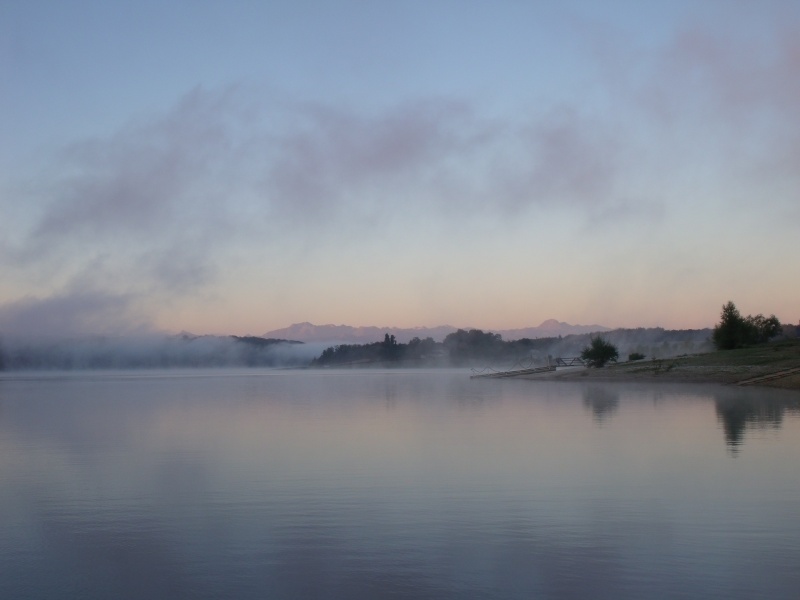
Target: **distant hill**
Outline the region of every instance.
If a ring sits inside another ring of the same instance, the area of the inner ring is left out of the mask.
[[[358,344],[370,343],[382,340],[385,334],[394,335],[398,343],[408,343],[414,336],[423,339],[430,337],[441,343],[448,334],[455,332],[458,328],[447,325],[432,327],[405,328],[372,326],[356,327],[345,325],[316,325],[306,322],[291,325],[286,328],[270,331],[264,334],[264,338],[279,338],[310,342]],[[536,327],[502,330],[484,330],[499,334],[507,341],[527,338],[531,339],[608,331],[610,328],[599,325],[575,325],[550,319]],[[461,329],[471,329],[469,326]]]
[[[525,338],[533,339],[547,337],[553,337],[591,333],[610,331],[610,328],[600,325],[595,324],[591,325],[574,325],[564,322],[560,322],[554,319],[550,319],[545,321],[538,326],[518,329],[500,330],[495,333],[500,333],[505,340],[513,340]]]

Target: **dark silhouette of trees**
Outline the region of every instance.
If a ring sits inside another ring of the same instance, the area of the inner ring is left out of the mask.
[[[419,366],[496,366],[504,369],[525,368],[535,365],[549,364],[554,357],[575,356],[580,354],[582,349],[592,342],[593,336],[589,334],[579,334],[555,337],[504,341],[500,334],[474,329],[468,330],[460,329],[446,336],[441,343],[431,338],[421,339],[416,337],[403,344],[387,332],[381,340],[374,343],[331,346],[312,362],[312,366]],[[617,349],[654,356],[672,355],[691,351],[700,344],[706,350],[712,330],[665,330],[661,328],[635,329],[620,329],[603,333],[602,340]]]
[[[367,344],[343,344],[326,348],[319,357],[312,361],[312,366],[352,365],[375,363],[391,363],[398,362],[406,357],[408,345],[398,343],[394,335],[386,333],[383,341]]]
[[[397,342],[394,335],[390,336],[387,332],[381,347],[381,356],[383,360],[390,361],[397,360],[402,355],[402,347]]]
[[[765,318],[762,314],[752,316],[742,317],[734,303],[729,301],[722,307],[720,323],[715,326],[712,336],[714,344],[719,350],[740,348],[746,346],[766,342],[781,333],[781,325],[775,314]]]
[[[418,337],[415,337],[410,340],[405,349],[405,358],[412,360],[422,360],[431,358],[435,356],[439,353],[437,349],[440,345],[433,338],[428,337],[423,340]]]
[[[590,345],[584,348],[581,353],[581,359],[585,361],[588,366],[601,368],[609,362],[616,362],[618,359],[618,350],[614,345],[599,336],[591,338]]]
[[[500,334],[474,329],[468,331],[460,329],[444,338],[443,344],[452,360],[459,362],[477,359],[484,359],[502,354],[504,349],[504,343]]]
[[[499,334],[474,330],[460,330],[448,335],[442,343],[438,343],[429,337],[423,340],[417,337],[413,338],[408,344],[399,343],[394,336],[386,333],[382,342],[360,345],[339,345],[326,348],[319,357],[312,362],[312,366],[327,366],[365,363],[412,363],[422,361],[437,362],[447,358],[456,364],[468,364],[478,362],[490,362],[509,359],[518,360],[521,354],[530,354],[531,349],[546,342],[546,340],[521,340],[514,342],[504,342]]]
[[[747,343],[747,329],[745,321],[732,301],[729,301],[722,307],[720,323],[714,329],[712,337],[715,346],[719,349],[732,349],[740,347]]]
[[[781,323],[774,314],[769,317],[764,317],[761,313],[753,317],[749,316],[745,319],[755,332],[756,343],[761,343],[766,342],[782,333],[782,329]]]
[[[383,342],[377,342],[370,344],[343,344],[326,348],[319,357],[312,361],[312,366],[322,366],[343,365],[363,363],[372,363],[382,361],[385,348]]]

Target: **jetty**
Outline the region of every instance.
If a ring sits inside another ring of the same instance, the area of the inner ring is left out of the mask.
[[[522,368],[516,368],[519,363],[510,369],[506,370],[498,371],[488,368],[478,372],[473,369],[473,373],[470,378],[472,379],[489,378],[505,378],[553,372],[567,368],[567,370],[575,370],[575,367],[582,368],[586,367],[585,361],[578,357],[560,357],[555,359],[552,363],[546,366]],[[553,359],[548,359],[549,362]]]
[[[495,371],[480,373],[475,373],[469,377],[472,379],[489,378],[502,378],[513,377],[523,375],[528,375],[540,373],[552,372],[556,370],[556,366],[545,366],[543,367],[529,368],[504,371]]]

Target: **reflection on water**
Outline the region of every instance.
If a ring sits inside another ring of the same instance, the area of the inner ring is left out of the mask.
[[[617,389],[595,385],[588,385],[584,391],[584,405],[588,407],[592,412],[596,421],[600,423],[611,416],[617,410],[619,403],[619,395]]]
[[[800,399],[793,396],[777,398],[762,394],[760,390],[749,389],[738,394],[729,394],[715,399],[715,406],[718,417],[723,425],[726,442],[734,452],[743,444],[746,430],[769,429],[779,429],[786,413],[800,414]]]
[[[797,393],[725,387],[474,380],[459,371],[326,372],[200,371],[194,372],[91,374],[0,379],[0,598],[440,598],[795,598],[800,585],[800,475],[796,466],[800,440]]]

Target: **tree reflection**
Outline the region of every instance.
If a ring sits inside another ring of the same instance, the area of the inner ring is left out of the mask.
[[[788,399],[762,398],[758,396],[746,394],[736,396],[720,397],[715,398],[716,414],[722,425],[726,443],[733,453],[737,453],[744,441],[744,437],[747,430],[770,429],[779,429],[782,424],[785,412],[800,412],[800,399]]]
[[[601,423],[612,416],[617,410],[619,403],[619,394],[608,388],[602,387],[586,387],[583,393],[584,397],[583,401],[584,405],[591,410],[595,421]]]

